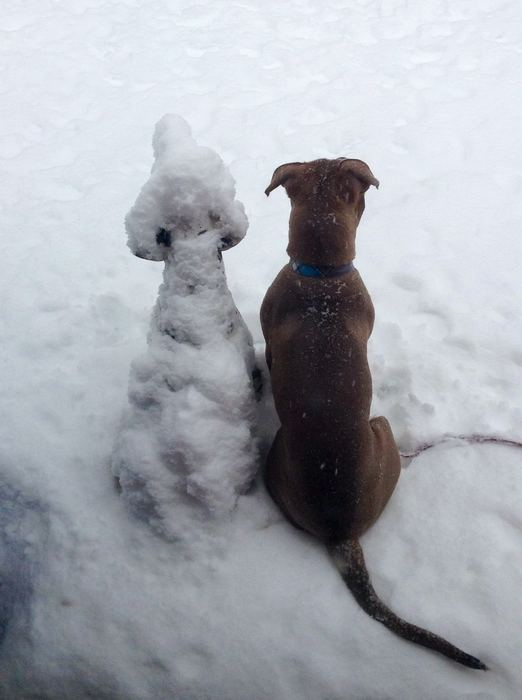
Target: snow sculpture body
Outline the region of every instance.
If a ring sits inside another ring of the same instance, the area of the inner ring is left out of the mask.
[[[221,251],[237,244],[244,237],[248,223],[241,203],[235,200],[234,182],[217,153],[197,145],[184,119],[168,114],[157,124],[153,138],[154,162],[151,175],[126,218],[129,248],[140,258],[165,261],[163,280],[152,316],[147,353],[132,364],[129,383],[129,404],[113,457],[113,471],[132,510],[168,539],[180,539],[197,517],[201,522],[231,512],[239,495],[249,486],[256,468],[257,450],[253,436],[255,402],[252,381],[255,360],[251,336],[233,301],[226,280]]]

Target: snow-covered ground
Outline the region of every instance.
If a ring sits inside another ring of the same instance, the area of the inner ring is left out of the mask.
[[[197,2],[193,0],[7,0],[0,15],[0,208],[1,213],[0,576],[0,697],[4,700],[447,700],[516,700],[521,696],[522,451],[507,447],[446,444],[422,455],[405,469],[391,503],[363,543],[375,587],[396,612],[441,634],[489,664],[489,673],[472,672],[391,635],[358,608],[320,545],[290,528],[258,485],[207,539],[194,522],[194,548],[183,553],[130,517],[112,484],[110,458],[126,398],[130,363],[143,352],[163,265],[134,258],[126,247],[123,219],[150,171],[152,127],[165,112],[179,113],[189,122],[197,141],[217,151],[230,169],[251,224],[245,240],[224,255],[230,290],[262,353],[258,309],[266,288],[284,262],[289,204],[282,191],[267,201],[263,192],[275,167],[284,162],[342,155],[366,160],[382,186],[369,194],[359,234],[357,265],[376,305],[377,320],[369,351],[374,378],[374,412],[388,415],[402,450],[447,433],[486,433],[522,439],[520,272],[521,258],[522,8],[515,0],[427,0],[417,4],[402,0],[263,0]]]

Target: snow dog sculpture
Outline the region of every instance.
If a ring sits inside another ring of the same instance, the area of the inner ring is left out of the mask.
[[[154,162],[150,176],[125,220],[129,249],[142,259],[164,261],[163,281],[151,319],[147,353],[132,363],[129,382],[129,406],[123,419],[112,462],[113,473],[131,510],[167,539],[180,539],[196,520],[211,521],[232,511],[239,494],[248,489],[257,467],[257,448],[253,434],[255,402],[252,378],[255,362],[252,338],[228,290],[221,252],[241,242],[249,225],[242,204],[236,200],[234,182],[218,154],[197,144],[186,121],[175,115],[165,115],[156,126],[153,138]]]

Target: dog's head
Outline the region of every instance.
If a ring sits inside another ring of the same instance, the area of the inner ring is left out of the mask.
[[[365,207],[364,194],[371,185],[378,187],[379,183],[366,163],[355,159],[339,158],[334,160],[322,159],[308,162],[283,164],[275,170],[270,184],[265,191],[267,195],[280,185],[285,189],[291,201],[288,253],[293,258],[318,265],[341,265],[355,258],[355,237],[357,228]]]
[[[175,253],[176,240],[204,236],[220,250],[225,250],[239,243],[246,233],[248,223],[242,204],[235,199],[235,188],[233,179],[219,156],[210,149],[199,146],[193,138],[188,124],[177,115],[165,115],[157,125],[153,136],[154,163],[150,177],[143,187],[134,205],[127,215],[125,222],[129,247],[136,256],[151,260],[164,260]]]
[[[293,205],[303,205],[308,207],[336,209],[348,207],[356,208],[359,220],[364,208],[364,194],[372,184],[379,188],[379,183],[372,173],[368,165],[359,159],[338,158],[333,160],[323,159],[307,162],[298,162],[283,164],[275,170],[269,186],[264,192],[267,196],[276,188],[281,185],[286,191]]]

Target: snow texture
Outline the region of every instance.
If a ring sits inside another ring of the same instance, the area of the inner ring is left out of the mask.
[[[125,499],[115,491],[110,466],[122,413],[127,411],[129,368],[136,357],[148,355],[147,334],[162,267],[128,254],[122,221],[149,174],[151,128],[164,113],[177,112],[191,125],[196,141],[216,149],[234,179],[251,225],[243,242],[225,253],[228,285],[253,337],[259,363],[264,348],[257,313],[266,289],[286,260],[288,200],[280,190],[267,200],[263,193],[275,167],[284,162],[343,156],[366,160],[382,186],[368,195],[357,241],[357,266],[372,296],[377,317],[368,352],[374,383],[373,414],[388,416],[401,448],[406,451],[444,435],[482,433],[521,439],[522,411],[521,287],[522,5],[514,0],[424,0],[323,0],[216,0],[212,2],[148,0],[7,0],[0,16],[0,224],[2,228],[0,264],[0,452],[1,700],[518,700],[521,696],[522,452],[501,446],[446,443],[425,453],[404,469],[389,506],[361,543],[375,589],[393,610],[482,658],[489,672],[470,671],[393,636],[359,609],[321,545],[293,529],[279,514],[260,484],[238,499],[233,511],[202,522],[198,506],[183,511],[186,541],[165,540],[129,513]],[[258,426],[265,450],[276,426],[268,394]],[[163,254],[149,228],[148,252]],[[206,367],[213,381],[227,367]]]
[[[257,446],[253,428],[256,414],[253,381],[255,361],[251,336],[228,290],[221,251],[238,243],[246,234],[247,222],[242,205],[236,201],[234,183],[216,152],[196,145],[186,121],[175,115],[165,115],[157,125],[153,136],[154,162],[152,173],[126,218],[130,249],[141,258],[165,260],[163,280],[152,316],[147,353],[133,363],[129,383],[129,408],[124,418],[113,457],[113,472],[133,512],[169,539],[193,539],[194,519],[212,525],[212,516],[228,515],[234,508],[238,495],[249,487],[257,470]],[[166,242],[156,243],[160,233]]]

